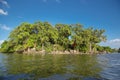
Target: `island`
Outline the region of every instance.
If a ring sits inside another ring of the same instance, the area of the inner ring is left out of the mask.
[[[4,41],[1,45],[0,52],[5,53],[15,53],[32,54],[44,54],[48,53],[53,54],[85,54],[102,53],[109,53],[115,51],[112,49],[108,46],[100,46],[99,43],[103,41],[106,41],[106,35],[104,35],[105,30],[103,29],[95,29],[92,27],[84,28],[84,26],[80,24],[57,24],[53,25],[48,22],[43,22],[39,21],[34,23],[33,24],[25,22],[15,28],[10,34],[7,40]]]

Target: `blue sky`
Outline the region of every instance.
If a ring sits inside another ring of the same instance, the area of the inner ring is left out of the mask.
[[[7,39],[9,35],[9,34],[12,30],[23,22],[26,22],[33,23],[36,21],[47,21],[54,25],[54,24],[59,23],[71,24],[78,23],[82,24],[86,27],[92,26],[95,28],[100,29],[104,29],[106,30],[105,35],[107,35],[107,41],[104,43],[100,43],[101,45],[110,46],[113,48],[119,48],[120,46],[120,0],[0,0],[0,43]]]

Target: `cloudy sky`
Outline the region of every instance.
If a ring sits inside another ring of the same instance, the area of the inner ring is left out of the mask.
[[[107,35],[107,40],[104,44],[104,42],[100,43],[101,45],[110,46],[113,48],[119,48],[120,46],[120,0],[0,0],[0,42],[1,44],[4,40],[8,39],[9,34],[12,30],[23,22],[26,22],[33,23],[36,21],[47,21],[51,23],[53,25],[57,23],[64,23],[69,24],[80,23],[84,25],[86,27],[92,26],[95,28],[101,29],[105,29],[106,30],[105,35]]]

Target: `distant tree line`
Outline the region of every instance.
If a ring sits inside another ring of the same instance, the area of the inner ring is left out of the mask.
[[[120,53],[120,47],[118,50],[118,53]]]
[[[7,52],[5,53],[11,52],[24,51],[28,51],[28,50],[33,48],[37,51],[46,50],[44,51],[50,52],[56,50],[60,51],[64,51],[75,50],[84,53],[89,53],[102,52],[106,51],[108,52],[112,52],[112,49],[109,47],[103,47],[99,45],[100,42],[105,41],[106,41],[106,36],[104,34],[105,30],[99,29],[101,30],[95,29],[91,28],[93,27],[86,28],[82,27],[84,26],[80,24],[70,24],[72,25],[64,24],[57,24],[54,26],[47,22],[36,22],[33,24],[27,23],[23,23],[14,29],[10,34],[8,38],[8,40],[4,41],[1,45],[0,51],[3,52]]]

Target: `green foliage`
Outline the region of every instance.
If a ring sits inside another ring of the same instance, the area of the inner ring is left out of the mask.
[[[14,48],[13,48],[11,43],[7,41],[4,41],[1,45],[1,50],[0,48],[1,52],[7,53],[8,51],[9,53],[14,52]]]
[[[81,51],[79,52],[84,52],[84,53],[93,51],[93,49],[97,48],[96,45],[102,41],[104,41],[106,40],[106,36],[104,36],[104,34],[105,30],[101,30],[90,28],[86,28],[88,29],[83,28],[83,25],[79,24],[74,24],[70,25],[66,24],[57,24],[54,26],[47,22],[36,22],[33,24],[27,23],[23,23],[14,29],[10,34],[8,40],[4,42],[1,46],[1,52],[13,52],[21,50],[27,50],[29,48],[34,48],[39,51],[44,49],[45,51],[50,52],[54,50],[68,50],[73,49]],[[99,48],[98,50],[100,51],[103,50]],[[106,49],[110,50],[107,48],[104,49],[108,50]]]
[[[97,51],[101,52],[105,52],[108,53],[115,52],[115,50],[110,48],[109,46],[97,46]]]
[[[118,53],[120,53],[120,47],[118,50]]]

